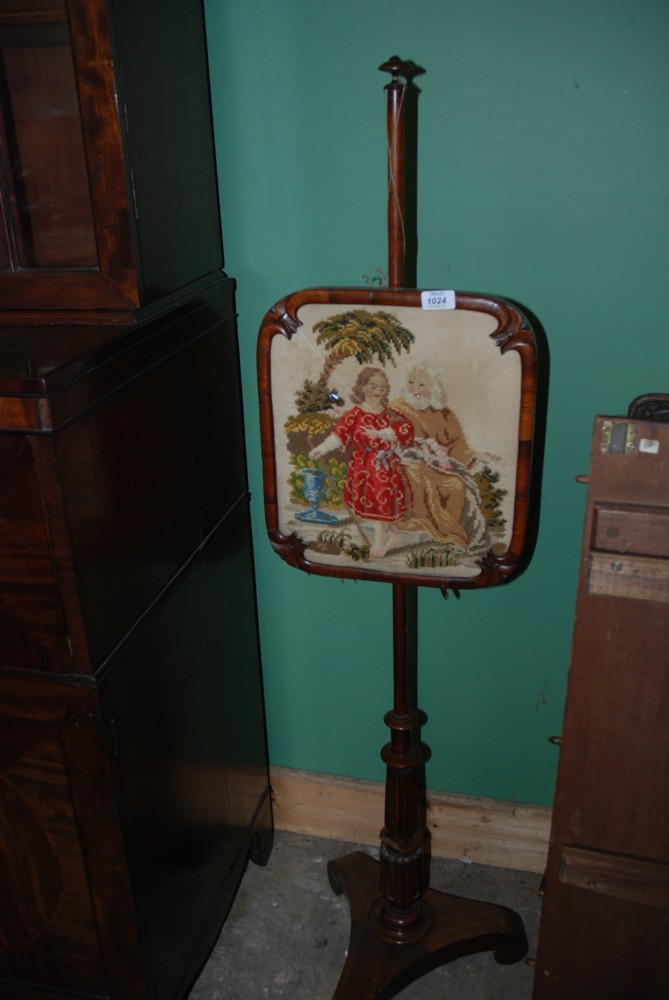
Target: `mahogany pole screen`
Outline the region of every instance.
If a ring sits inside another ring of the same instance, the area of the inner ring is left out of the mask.
[[[387,1000],[423,973],[464,954],[491,949],[499,962],[518,962],[526,952],[524,929],[518,915],[502,906],[455,897],[429,889],[429,836],[426,829],[420,773],[424,755],[417,733],[420,723],[410,680],[409,633],[414,631],[415,585],[457,589],[502,583],[520,569],[527,549],[529,488],[535,421],[536,383],[536,342],[530,324],[513,304],[489,295],[395,288],[318,288],[299,291],[278,302],[265,316],[259,335],[258,358],[266,520],[272,546],[288,563],[311,574],[383,581],[393,585],[393,709],[384,717],[392,736],[381,755],[387,766],[385,816],[378,863],[360,851],[328,863],[328,875],[335,892],[346,892],[351,912],[351,944],[333,1000]],[[416,68],[393,57],[380,68],[393,74],[387,89],[389,279],[396,287],[406,280],[404,113],[405,85],[398,80],[400,73],[409,80]]]
[[[266,518],[272,547],[289,563],[310,573],[460,588],[496,584],[513,574],[523,553],[527,526],[529,477],[534,425],[536,373],[534,333],[516,307],[498,298],[445,291],[396,289],[324,288],[297,292],[273,307],[264,318],[258,347]]]

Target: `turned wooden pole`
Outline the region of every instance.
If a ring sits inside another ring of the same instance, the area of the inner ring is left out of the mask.
[[[448,895],[429,888],[429,836],[425,821],[424,753],[419,731],[422,720],[417,708],[416,659],[417,587],[393,582],[393,708],[384,716],[391,737],[380,753],[386,765],[385,823],[381,832],[380,865],[365,852],[357,851],[328,863],[328,874],[334,891],[347,893],[351,911],[351,931],[348,954],[332,1000],[388,1000],[424,973],[465,954],[492,949],[498,962],[516,962],[526,953],[527,946],[520,917],[504,907]],[[410,128],[414,125],[411,78],[420,70],[394,56],[379,68],[393,75],[387,89],[389,285],[400,290],[411,280],[415,288],[415,246],[412,210],[415,191],[411,156],[405,160],[405,144],[414,149]],[[397,78],[401,75],[408,79],[405,85]]]
[[[381,755],[386,765],[385,823],[381,835],[380,858],[380,884],[382,895],[371,907],[369,921],[373,932],[380,939],[394,944],[414,943],[424,937],[431,929],[434,917],[422,897],[429,884],[429,860],[425,849],[426,839],[419,776],[424,759],[423,748],[415,736],[421,721],[409,695],[411,688],[409,666],[410,633],[415,621],[416,590],[401,584],[393,584],[394,690],[394,708],[385,715],[385,722],[391,733],[390,741],[382,750]]]
[[[410,630],[415,627],[416,607],[416,589],[396,582],[393,586],[393,668],[394,688],[393,709],[384,716],[392,737],[380,754],[386,765],[385,825],[381,833],[380,861],[382,898],[373,905],[370,912],[370,926],[378,938],[395,943],[411,943],[419,940],[429,932],[433,922],[432,914],[422,899],[429,880],[418,776],[425,755],[416,737],[419,721],[416,706],[411,699],[409,650]],[[393,287],[403,287],[405,275],[404,101],[405,85],[398,78],[400,74],[410,78],[415,67],[392,56],[380,69],[392,73],[392,80],[387,86],[388,186],[388,238],[389,284]]]
[[[405,62],[393,55],[388,61],[381,66],[379,70],[391,73],[392,78],[385,88],[387,95],[387,107],[386,111],[388,158],[388,282],[390,287],[404,287],[405,277],[405,197],[404,174],[405,170],[404,149],[405,122],[404,103],[406,84],[399,80],[400,75],[410,78],[414,68],[412,63]]]

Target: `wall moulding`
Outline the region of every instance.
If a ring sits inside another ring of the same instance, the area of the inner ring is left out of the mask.
[[[542,873],[545,869],[552,811],[549,807],[432,791],[427,792],[427,824],[431,837],[431,852],[434,856],[458,859],[523,871]],[[339,776],[275,767],[270,770],[275,828],[306,835],[341,840],[369,846],[377,846],[384,813],[384,785],[380,782],[356,780]]]

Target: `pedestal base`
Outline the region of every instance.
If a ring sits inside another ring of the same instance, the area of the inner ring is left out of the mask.
[[[370,911],[379,903],[379,866],[375,860],[363,852],[355,852],[329,863],[328,876],[335,893],[346,893],[351,913],[351,930],[348,954],[333,1000],[388,1000],[425,973],[461,956],[491,950],[499,963],[511,964],[521,960],[528,949],[522,920],[515,912],[503,906],[456,897],[429,889],[423,895],[422,904],[435,919],[426,921],[426,935],[415,943],[391,944],[380,939],[370,927]]]

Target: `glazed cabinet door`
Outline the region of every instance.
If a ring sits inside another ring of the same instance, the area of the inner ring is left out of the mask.
[[[0,291],[3,309],[132,308],[138,304],[120,124],[117,113],[113,62],[104,0],[7,0],[0,9]]]
[[[25,310],[37,318],[55,310],[115,310],[128,314],[187,287],[220,270],[223,264],[211,115],[204,17],[201,0],[58,0],[4,0],[0,6],[0,300],[2,311]]]

